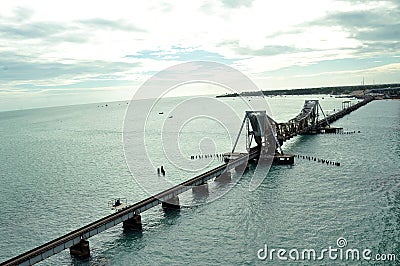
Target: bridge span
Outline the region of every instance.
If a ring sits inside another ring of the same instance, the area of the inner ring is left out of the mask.
[[[330,127],[331,123],[373,100],[371,96],[356,104],[328,116],[319,119],[319,110],[324,113],[317,100],[306,101],[300,113],[294,118],[285,123],[277,123],[263,111],[250,111],[246,112],[241,129],[246,125],[247,131],[247,153],[235,153],[236,142],[231,152],[225,155],[225,163],[217,167],[150,197],[143,200],[105,217],[15,257],[4,262],[0,265],[32,265],[66,249],[70,249],[71,254],[84,258],[90,256],[89,243],[87,239],[117,225],[122,223],[124,228],[135,230],[142,230],[141,218],[140,214],[145,211],[161,204],[164,210],[179,209],[179,199],[178,195],[191,189],[194,191],[204,189],[210,179],[221,180],[230,180],[231,170],[244,171],[249,161],[258,159],[263,150],[273,143],[276,152],[274,162],[279,163],[290,164],[294,163],[294,155],[283,154],[280,147],[285,141],[299,134],[315,134],[322,131],[338,129]],[[256,147],[250,146],[254,140]]]

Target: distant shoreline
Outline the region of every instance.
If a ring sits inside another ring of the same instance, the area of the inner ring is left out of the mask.
[[[217,98],[224,97],[254,96],[261,96],[261,92],[265,96],[291,95],[307,95],[314,94],[337,95],[348,95],[363,98],[363,96],[376,90],[382,89],[395,88],[399,91],[400,85],[398,82],[393,84],[387,84],[367,85],[345,86],[321,87],[310,88],[292,89],[265,90],[259,91],[246,92],[229,94],[219,95],[216,96]],[[400,97],[399,92],[398,91],[395,98]]]

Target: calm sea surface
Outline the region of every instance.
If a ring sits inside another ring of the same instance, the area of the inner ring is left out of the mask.
[[[258,190],[249,191],[252,168],[233,187],[210,184],[210,191],[229,191],[218,199],[204,204],[189,191],[179,197],[185,206],[178,214],[165,214],[159,206],[142,214],[143,233],[125,233],[119,225],[89,239],[92,257],[87,261],[76,261],[65,250],[40,264],[45,265],[220,265],[288,264],[277,259],[260,261],[256,253],[267,244],[268,248],[299,249],[314,249],[319,251],[324,248],[337,247],[337,238],[346,238],[348,248],[371,249],[373,253],[396,254],[400,262],[400,101],[374,101],[334,123],[348,131],[361,131],[355,134],[298,136],[285,143],[284,148],[286,152],[341,162],[340,168],[297,158],[293,166],[272,166]],[[138,158],[132,176],[125,162],[123,140],[123,125],[127,102],[59,107],[5,112],[0,112],[0,200],[1,204],[0,227],[0,262],[40,245],[111,213],[106,203],[113,198],[126,198],[130,204],[149,196],[135,180],[135,175],[153,173],[159,165],[164,165],[169,181],[176,184],[219,164],[218,160],[182,160],[178,163],[173,160],[174,154],[163,148],[169,141],[178,140],[181,156],[187,158],[191,155],[229,152],[246,109],[245,101],[252,102],[262,108],[265,103],[258,98],[234,99],[219,99],[221,106],[230,106],[232,113],[214,110],[224,118],[222,122],[205,116],[182,125],[179,112],[172,115],[172,109],[189,98],[169,98],[158,102],[148,116],[146,130],[139,128],[135,134],[144,134],[147,153]],[[324,110],[329,113],[341,108],[342,99],[317,96],[290,96],[267,98],[273,118],[279,122],[287,121],[299,112],[305,99],[319,99]],[[348,261],[326,260],[316,262],[303,261],[299,264],[331,265],[336,264],[348,265]],[[152,167],[141,162],[146,155],[152,161]],[[241,139],[239,146],[243,150],[245,142]],[[198,111],[208,106],[200,105]],[[141,102],[133,103],[140,107]]]

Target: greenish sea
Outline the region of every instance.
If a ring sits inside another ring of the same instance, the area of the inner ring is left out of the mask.
[[[260,187],[253,191],[248,191],[252,169],[233,186],[210,184],[210,191],[228,190],[223,196],[206,204],[192,204],[204,202],[189,191],[179,196],[184,206],[179,213],[167,214],[158,206],[142,214],[143,233],[126,232],[117,226],[89,239],[92,257],[85,262],[72,258],[66,250],[40,263],[44,265],[285,265],[289,262],[279,260],[276,254],[272,259],[260,260],[257,253],[267,245],[269,249],[313,249],[336,248],[340,237],[348,242],[344,249],[371,249],[373,259],[376,254],[395,254],[400,262],[400,101],[382,100],[372,102],[334,123],[347,131],[361,132],[353,134],[329,134],[298,136],[285,143],[284,148],[286,152],[341,162],[341,167],[331,166],[297,158],[293,166],[272,166]],[[0,262],[40,245],[111,213],[106,203],[113,198],[126,198],[131,204],[148,196],[131,174],[126,164],[123,143],[123,125],[127,102],[106,103],[0,112],[0,199],[2,211],[0,217]],[[199,160],[199,169],[188,173],[184,165],[175,165],[157,141],[161,134],[176,136],[183,156],[202,153],[221,153],[229,151],[232,144],[224,128],[205,118],[195,120],[182,128],[180,123],[163,131],[163,123],[177,119],[168,115],[171,108],[187,98],[168,98],[160,102],[148,117],[148,127],[144,132],[148,151],[155,168],[163,164],[172,183],[177,183],[222,163],[216,159],[206,162]],[[266,98],[274,119],[283,122],[293,117],[300,111],[305,99],[318,99],[327,113],[340,108],[342,99],[309,95]],[[231,107],[239,117],[231,120],[230,132],[238,132],[246,107],[235,98],[222,98],[218,100]],[[381,265],[378,261],[360,261],[331,260],[326,256],[323,261],[300,260],[297,265],[341,265],[356,264]],[[135,175],[148,172],[149,168],[139,169],[143,158],[138,157]],[[198,146],[205,137],[214,145]],[[255,96],[245,101],[260,101]],[[393,260],[384,265],[397,265]]]

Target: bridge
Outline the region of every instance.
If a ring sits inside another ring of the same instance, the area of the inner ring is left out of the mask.
[[[294,164],[294,155],[284,154],[281,148],[284,142],[299,134],[313,134],[336,131],[341,129],[331,127],[330,124],[345,115],[372,101],[373,97],[367,97],[362,101],[328,116],[325,115],[317,100],[306,100],[303,107],[297,116],[285,123],[278,123],[268,116],[265,111],[246,111],[237,139],[232,150],[224,155],[225,163],[217,167],[159,193],[127,207],[85,226],[6,261],[0,265],[31,265],[39,262],[66,249],[70,249],[70,253],[81,258],[90,257],[89,238],[117,225],[122,223],[124,228],[132,230],[142,230],[141,213],[160,204],[165,211],[180,209],[178,195],[189,190],[195,192],[208,191],[207,182],[213,179],[218,182],[230,181],[232,170],[243,173],[250,161],[257,160],[262,156],[273,150],[273,162],[279,164]],[[240,153],[234,152],[243,129],[247,129],[246,140],[247,153]],[[319,119],[319,110],[323,114],[323,118]]]
[[[334,133],[343,129],[341,128],[330,127],[332,126],[330,124],[355,110],[365,105],[373,100],[374,98],[368,95],[364,100],[357,103],[353,105],[348,105],[347,108],[343,108],[337,112],[330,115],[326,116],[320,105],[318,100],[306,100],[304,104],[303,108],[299,114],[294,118],[285,123],[275,123],[277,133],[277,137],[279,145],[282,145],[284,141],[288,140],[293,137],[302,134]],[[319,120],[319,110],[323,113],[323,118]]]

